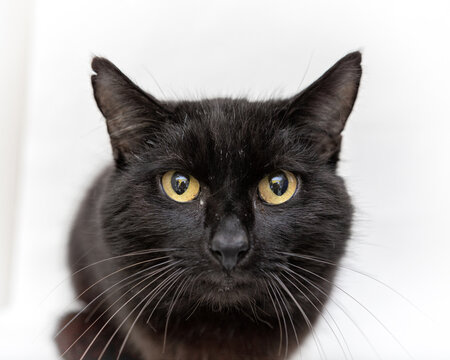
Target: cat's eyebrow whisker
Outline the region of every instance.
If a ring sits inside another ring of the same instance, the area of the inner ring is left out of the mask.
[[[292,266],[311,274],[316,277],[330,284],[335,287],[354,301],[366,311],[367,311],[370,316],[375,319],[378,324],[384,329],[401,348],[410,359],[414,360],[414,358],[402,343],[398,339],[376,315],[358,300],[352,295],[338,285],[307,269],[294,264],[289,264]]]
[[[149,275],[145,278],[136,284],[112,303],[109,307],[92,322],[76,340],[62,353],[59,358],[62,359],[65,354],[89,331],[109,310],[133,289],[149,279],[156,273],[163,271],[163,273],[153,280],[145,287],[138,292],[122,306],[119,310],[141,292],[148,286],[157,280],[163,275],[170,271],[177,263],[172,263],[161,269],[156,270]],[[110,320],[113,318],[111,316]]]
[[[307,300],[314,308],[323,319],[332,332],[337,341],[339,346],[344,354],[345,359],[348,359],[347,354],[339,338],[331,325],[328,320],[317,307],[312,300],[285,275],[285,273],[289,275],[297,281],[301,285],[307,290],[309,291],[312,296],[316,299],[320,305],[324,305],[311,290],[297,279],[296,279],[290,274],[283,271],[281,274],[286,280],[300,292],[302,296],[306,298]],[[349,348],[348,344],[345,339],[339,327],[334,319],[329,312],[325,308],[325,311],[330,317],[337,328],[344,342],[352,360],[354,359]]]
[[[175,276],[175,282],[183,270],[176,270],[165,279],[164,279],[162,283],[158,285],[147,294],[134,308],[123,320],[116,329],[104,347],[98,358],[98,360],[102,358],[108,347],[111,342],[120,329],[123,325],[128,319],[139,307],[139,306],[145,302],[145,304],[133,323],[133,326],[130,327],[129,332],[130,333],[135,323],[144,309],[145,309],[147,304],[149,303],[148,298],[152,296],[155,292],[158,293],[158,289],[162,287],[163,289]],[[129,302],[134,298],[137,294],[123,304],[115,314],[114,313],[104,326],[105,327],[110,320]],[[102,329],[101,329],[94,339],[90,345],[90,347],[99,335]],[[147,288],[151,283],[142,288],[139,292],[141,292]],[[127,342],[128,334],[124,341]],[[88,348],[86,351],[89,351],[89,346]],[[120,358],[120,352],[118,356]],[[83,358],[79,359],[83,360]]]
[[[364,338],[375,354],[377,358],[381,360],[381,357],[375,347],[369,339],[365,332],[361,328],[345,309],[343,305],[342,305],[331,297],[328,299],[335,304],[345,315],[349,319]],[[324,289],[320,286],[311,281],[307,278],[287,267],[283,266],[282,268],[290,273],[291,273],[292,278],[295,278],[294,275],[300,277],[300,279],[306,282],[323,294],[323,295],[328,296]],[[299,284],[303,285],[303,286],[309,290],[301,281],[297,280]],[[326,309],[324,310],[329,313]]]
[[[167,260],[167,261],[153,265],[130,275],[112,285],[98,295],[92,300],[83,308],[67,323],[54,335],[54,339],[60,335],[66,328],[98,299],[103,295],[121,283],[131,278],[148,271],[154,268],[171,262],[171,260]],[[126,283],[118,288],[113,292],[119,291],[123,288],[142,278],[142,277],[146,277],[150,274],[144,274],[137,278]],[[93,313],[99,308],[104,301],[101,301],[96,307],[93,311]],[[91,315],[86,318],[86,322],[90,319]]]
[[[281,279],[275,274],[271,273],[273,278],[289,296],[297,307],[301,313],[305,320],[310,330],[315,341],[320,358],[323,359],[324,356],[326,360],[326,356],[321,343],[309,319],[304,310],[300,305],[297,300]]]

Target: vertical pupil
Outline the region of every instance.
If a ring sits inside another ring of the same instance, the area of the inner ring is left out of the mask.
[[[177,173],[174,173],[171,179],[171,185],[174,191],[179,195],[183,194],[188,188],[189,186],[189,177],[181,173],[175,172]]]
[[[269,184],[270,188],[275,195],[279,196],[283,195],[286,191],[288,187],[288,180],[284,173],[280,172],[269,176]]]

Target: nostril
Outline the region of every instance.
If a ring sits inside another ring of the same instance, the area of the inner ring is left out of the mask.
[[[246,255],[248,251],[249,250],[243,250],[239,252],[238,255],[238,262],[242,260]]]
[[[244,259],[246,254],[247,256],[247,250],[243,251],[240,251],[238,254],[237,262],[238,262],[242,261],[243,257]]]
[[[210,250],[214,256],[218,258],[220,261],[222,257],[222,253],[219,251],[215,251],[217,250],[210,249]]]

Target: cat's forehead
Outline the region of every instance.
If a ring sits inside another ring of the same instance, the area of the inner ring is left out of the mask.
[[[266,102],[257,103],[242,99],[223,99],[219,98],[193,102],[182,103],[177,109],[177,115],[181,121],[178,122],[185,136],[189,136],[193,139],[197,139],[209,144],[209,151],[214,153],[227,151],[228,153],[239,152],[243,147],[248,148],[254,139],[261,139],[275,130],[273,124],[276,121],[278,109],[277,105]]]
[[[285,103],[282,101],[251,101],[243,99],[217,98],[199,101],[181,102],[176,107],[176,111],[180,117],[184,115],[193,120],[202,122],[206,126],[214,127],[232,125],[238,130],[238,129],[250,124],[253,120],[257,120],[252,125],[260,124],[264,127],[264,122],[276,117]]]
[[[184,102],[177,105],[175,109],[177,120],[170,128],[170,135],[167,139],[165,144],[173,155],[183,161],[187,170],[193,171],[196,175],[211,178],[219,178],[223,180],[227,178],[245,178],[253,174],[257,177],[268,172],[285,160],[291,135],[288,129],[280,123],[283,105],[282,101],[260,102],[253,102],[245,100],[214,99],[197,102]]]

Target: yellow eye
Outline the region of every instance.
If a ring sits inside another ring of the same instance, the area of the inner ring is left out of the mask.
[[[188,202],[196,198],[199,193],[200,187],[198,180],[192,176],[179,171],[172,170],[165,173],[162,178],[162,185],[165,192],[167,196],[174,200],[178,202]]]
[[[294,194],[297,188],[297,179],[295,175],[288,171],[283,170],[279,170],[265,177],[259,182],[258,189],[259,194],[262,200],[269,204],[273,205],[277,205],[285,202],[289,200]]]

